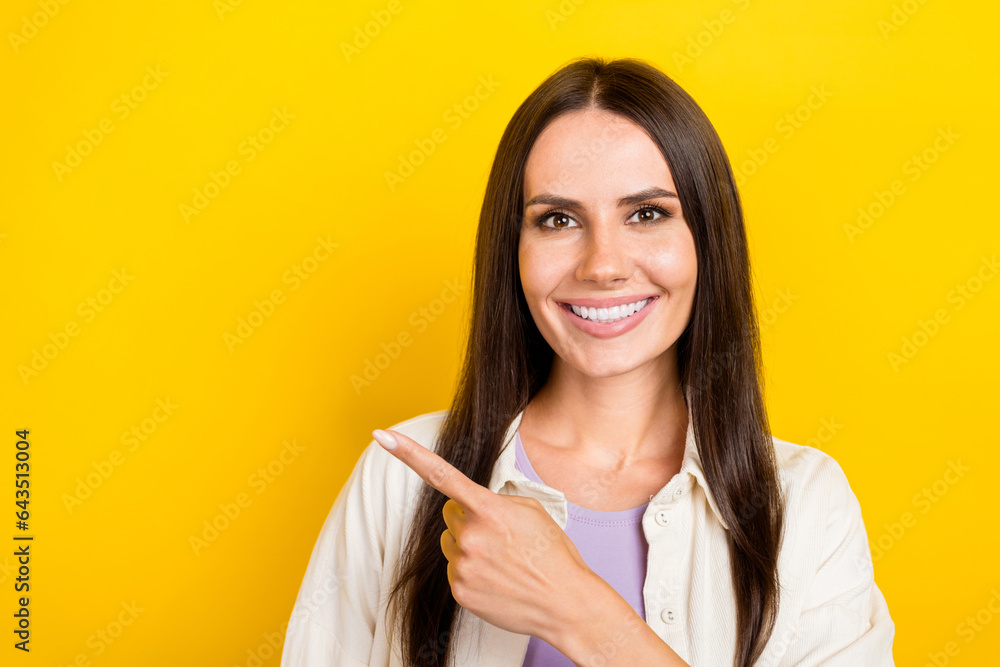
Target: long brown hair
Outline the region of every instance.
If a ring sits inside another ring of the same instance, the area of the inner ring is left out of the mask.
[[[554,353],[534,324],[519,281],[518,248],[523,203],[523,178],[528,154],[541,131],[559,114],[591,107],[614,112],[638,124],[658,146],[669,167],[694,241],[699,271],[691,319],[676,344],[680,376],[691,411],[693,427],[706,478],[727,526],[737,615],[735,667],[749,667],[759,657],[773,629],[779,600],[777,564],[784,510],[762,390],[760,347],[743,213],[732,170],[719,137],[703,111],[687,93],[658,69],[638,59],[580,58],[555,71],[519,106],[502,135],[487,183],[476,240],[469,338],[457,391],[441,429],[436,451],[476,483],[487,486],[509,423],[547,381]],[[426,484],[419,496],[391,595],[393,628],[403,610],[402,652],[406,665],[446,665],[459,613],[447,579],[447,562],[440,548],[445,496]]]

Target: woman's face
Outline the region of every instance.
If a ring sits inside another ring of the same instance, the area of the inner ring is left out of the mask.
[[[543,130],[529,154],[524,177],[524,208],[519,243],[520,277],[527,303],[538,329],[559,358],[588,376],[602,377],[619,375],[665,358],[690,320],[698,269],[694,241],[684,217],[669,168],[655,144],[636,123],[610,112],[589,109],[560,115]],[[573,312],[571,305],[587,308],[587,319]],[[638,310],[627,305],[645,301],[645,306]]]

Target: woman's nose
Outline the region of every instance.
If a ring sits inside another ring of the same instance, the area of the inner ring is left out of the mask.
[[[615,228],[612,224],[599,224],[592,227],[585,240],[576,275],[578,280],[595,282],[599,285],[607,285],[630,277],[633,267],[626,238],[620,229]]]

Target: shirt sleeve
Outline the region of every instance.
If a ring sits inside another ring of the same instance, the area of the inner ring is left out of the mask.
[[[288,627],[281,662],[281,666],[334,667],[368,667],[368,662],[358,660],[344,650],[340,645],[335,634],[328,629],[315,623],[307,618],[293,618]]]
[[[323,526],[313,551],[289,621],[281,659],[281,667],[328,667],[332,665],[358,666],[369,664],[379,608],[381,579],[385,548],[384,530],[389,521],[382,456],[389,456],[373,441],[362,453],[350,476],[341,489]]]
[[[780,667],[854,667],[858,665],[869,667],[894,667],[892,649],[894,629],[885,598],[875,583],[873,565],[860,505],[840,465],[829,457],[822,473],[808,491],[814,497],[828,497],[825,531],[817,561],[819,565],[807,595],[803,610],[787,651],[780,663]]]

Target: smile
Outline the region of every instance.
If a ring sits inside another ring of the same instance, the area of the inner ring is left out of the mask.
[[[649,314],[655,308],[655,304],[660,300],[658,296],[650,296],[638,301],[605,308],[589,307],[566,303],[559,303],[560,309],[576,329],[596,338],[605,339],[614,338],[635,329]]]
[[[648,298],[640,301],[610,308],[588,308],[570,305],[572,312],[580,318],[601,323],[610,323],[626,319],[646,307],[650,300]]]

